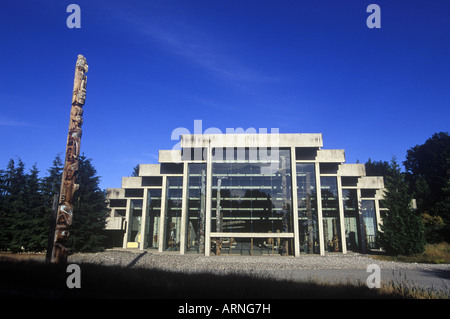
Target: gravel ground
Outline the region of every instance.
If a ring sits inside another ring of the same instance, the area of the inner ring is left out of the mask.
[[[146,251],[118,250],[109,250],[105,252],[90,254],[75,254],[69,257],[69,262],[73,263],[84,262],[96,263],[108,265],[119,265],[127,267],[139,267],[163,269],[173,271],[246,271],[253,272],[259,270],[263,271],[270,270],[298,270],[343,269],[357,269],[366,270],[368,265],[373,264],[379,265],[381,269],[388,270],[416,270],[433,271],[435,270],[450,271],[450,264],[429,264],[407,263],[375,260],[365,255],[350,253],[345,255],[341,254],[336,254],[324,256],[303,256],[296,258],[292,257],[270,256],[226,256],[228,255],[216,256],[182,255],[171,253],[154,253]]]
[[[302,256],[297,258],[276,256],[212,256],[208,257],[195,255],[182,255],[171,253],[155,253],[147,251],[115,250],[109,250],[105,252],[92,254],[76,254],[69,257],[69,263],[80,263],[85,262],[109,265],[118,265],[129,268],[134,267],[153,268],[187,273],[204,272],[223,274],[235,273],[289,280],[300,281],[309,280],[338,283],[361,282],[365,283],[370,273],[367,272],[367,267],[372,264],[378,265],[381,270],[381,282],[401,282],[410,285],[444,291],[450,294],[450,264],[440,265],[396,262],[375,260],[365,255],[350,253],[346,255],[340,254],[335,254],[324,256]]]

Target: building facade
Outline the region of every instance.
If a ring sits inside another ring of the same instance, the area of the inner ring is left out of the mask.
[[[382,177],[366,176],[364,164],[345,164],[344,150],[323,149],[322,134],[196,134],[181,136],[181,150],[159,150],[159,164],[140,164],[138,177],[123,177],[121,189],[107,189],[107,197],[111,211],[107,221],[107,230],[113,246],[164,251],[175,251],[181,254],[224,255],[290,255],[317,254],[324,255],[331,252],[365,251],[375,247],[375,235],[380,223],[384,185]]]

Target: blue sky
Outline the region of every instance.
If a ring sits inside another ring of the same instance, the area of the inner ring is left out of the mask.
[[[85,54],[89,68],[81,150],[91,159],[101,178],[101,188],[120,187],[122,176],[129,176],[137,163],[157,163],[158,149],[172,149],[177,142],[170,137],[174,129],[181,127],[194,132],[194,120],[202,120],[203,130],[214,126],[225,132],[226,128],[278,128],[280,133],[323,133],[324,148],[346,149],[346,163],[364,162],[369,159],[389,161],[394,156],[402,162],[409,148],[422,143],[435,132],[450,130],[450,0],[405,0],[275,1],[217,0],[105,1],[2,1],[0,9],[0,27],[2,74],[0,81],[0,168],[5,168],[10,158],[20,157],[29,169],[35,162],[44,176],[56,154],[65,152],[76,54]],[[66,25],[67,5],[77,3],[81,9],[81,29],[69,29]],[[369,29],[366,25],[367,5],[377,3],[381,9],[381,29]]]

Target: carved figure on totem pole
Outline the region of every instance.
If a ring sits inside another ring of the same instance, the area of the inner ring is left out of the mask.
[[[67,250],[66,246],[69,233],[69,229],[72,223],[74,194],[79,187],[75,182],[78,171],[78,162],[80,151],[80,144],[82,133],[81,127],[83,123],[83,107],[86,97],[86,90],[88,65],[84,56],[78,54],[75,70],[73,93],[66,150],[66,154],[61,184],[54,239],[51,261],[55,263],[63,263],[67,261]]]

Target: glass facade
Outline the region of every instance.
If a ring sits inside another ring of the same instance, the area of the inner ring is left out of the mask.
[[[339,215],[339,202],[337,184],[337,177],[331,176],[320,176],[321,185],[322,205],[322,212],[324,235],[323,240],[327,251],[332,252],[338,252],[342,251],[340,224]]]
[[[206,164],[194,163],[190,163],[188,166],[188,191],[187,214],[186,245],[186,252],[204,254],[205,246],[205,229],[206,207]]]
[[[262,251],[267,250],[267,253],[282,249],[289,250],[288,240],[283,240],[270,237],[266,238],[243,239],[238,236],[242,233],[265,233],[269,234],[282,233],[293,233],[292,209],[291,166],[289,149],[281,149],[269,154],[271,158],[270,162],[258,157],[259,149],[253,152],[248,149],[241,150],[243,156],[239,155],[240,150],[235,150],[231,161],[229,155],[222,157],[218,161],[213,161],[212,170],[212,188],[211,231],[221,233],[236,233],[236,237],[213,240],[222,249],[238,251]]]
[[[130,217],[128,233],[128,241],[137,244],[135,245],[129,245],[132,246],[136,246],[137,249],[141,243],[141,232],[142,210],[142,200],[138,199],[132,199],[130,205]]]
[[[181,219],[182,197],[182,193],[183,177],[167,177],[166,194],[165,228],[164,233],[164,246],[165,250],[169,250],[176,251],[180,250]]]
[[[359,245],[358,216],[358,208],[357,189],[342,189],[343,199],[344,214],[345,228],[345,233],[346,239],[347,249],[351,251],[359,251]]]
[[[123,178],[121,189],[108,189],[107,194],[111,211],[107,226],[110,231],[111,243],[127,248],[156,249],[160,252],[167,251],[177,251],[181,254],[283,255],[321,254],[374,249],[380,208],[385,209],[382,202],[384,185],[382,177],[365,176],[364,164],[342,164],[345,159],[343,150],[323,150],[319,134],[280,134],[278,141],[280,147],[271,148],[267,134],[237,134],[230,136],[205,135],[183,135],[182,151],[160,151],[161,164],[141,164],[139,172],[140,176]],[[250,145],[263,145],[256,147],[247,147]]]
[[[317,202],[316,180],[315,167],[315,163],[296,163],[297,185],[298,218],[299,226],[299,237],[300,253],[311,254],[319,254],[319,232],[318,225]]]
[[[161,189],[148,189],[147,204],[147,217],[146,221],[147,241],[147,248],[152,249],[157,249],[159,246],[158,241],[160,220],[161,206]]]
[[[368,248],[375,248],[375,237],[377,228],[376,223],[375,208],[375,204],[374,200],[361,200],[361,206],[362,224],[361,222],[362,230],[362,234]]]

